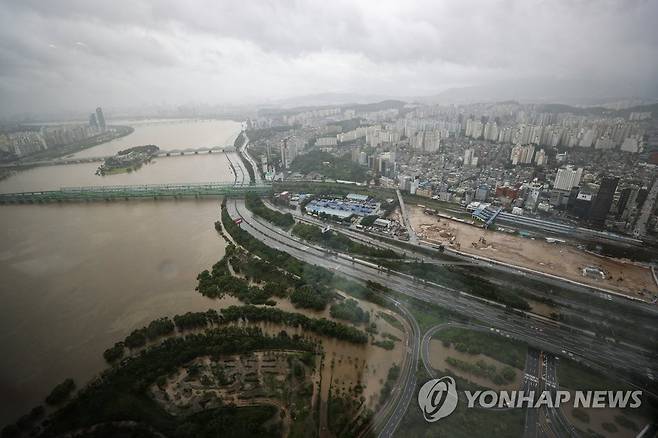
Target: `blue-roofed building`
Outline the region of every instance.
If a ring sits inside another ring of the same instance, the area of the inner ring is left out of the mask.
[[[335,217],[340,220],[348,220],[355,214],[348,210],[344,210],[333,208],[326,206],[315,204],[312,202],[306,206],[306,211],[315,214],[319,215],[324,214]]]
[[[349,193],[346,197],[348,200],[360,202],[364,202],[368,201],[369,197],[370,196],[359,194]]]
[[[379,209],[379,204],[375,202],[366,202],[369,198],[364,195],[354,195],[359,197],[359,199],[349,199],[345,200],[335,199],[324,199],[314,200],[308,203],[305,208],[307,212],[317,214],[323,214],[331,215],[343,220],[349,218],[354,215],[359,216],[367,216],[376,214]],[[365,196],[365,200],[362,200],[361,196]]]
[[[498,207],[494,207],[489,204],[480,204],[472,213],[473,218],[480,220],[485,223],[485,228],[487,228],[491,225],[502,211],[502,208]]]

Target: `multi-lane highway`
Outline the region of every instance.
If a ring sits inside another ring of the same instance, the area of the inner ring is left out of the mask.
[[[650,332],[656,330],[655,326],[658,315],[658,307],[650,306],[643,302],[631,301],[621,297],[594,291],[590,288],[570,283],[565,283],[553,278],[546,278],[502,265],[496,265],[466,255],[454,254],[447,256],[433,246],[425,245],[407,245],[405,249],[374,236],[339,224],[333,224],[334,231],[344,235],[355,241],[368,245],[403,253],[408,260],[444,266],[471,266],[493,270],[488,280],[505,285],[509,280],[496,278],[495,271],[538,280],[546,286],[542,289],[537,289],[532,292],[553,301],[559,308],[559,313],[563,315],[572,315],[577,320],[585,321],[592,325],[607,324],[614,336],[614,327],[622,321],[634,324],[638,328]],[[292,213],[296,220],[322,227],[326,226],[326,222],[309,215],[302,214],[297,210],[286,209],[264,199],[265,206],[283,213]],[[630,313],[617,312],[613,315],[609,314],[609,303],[622,304]],[[571,294],[554,294],[553,287],[557,290],[575,293]],[[431,256],[419,250],[431,251],[435,254]],[[515,283],[508,286],[518,287]],[[624,342],[618,338],[617,342]]]
[[[559,388],[557,377],[557,360],[555,355],[540,351],[532,347],[528,347],[521,389],[524,394],[534,393],[536,397],[542,389],[549,391],[554,395]],[[575,429],[570,423],[559,407],[544,407],[540,409],[528,407],[525,411],[525,416],[523,434],[523,438],[554,437],[573,437],[577,436]],[[436,373],[431,364],[429,350],[431,339],[437,331],[451,327],[456,327],[471,330],[487,332],[486,327],[470,324],[463,324],[451,322],[432,327],[424,334],[421,343],[421,358],[426,372],[433,378],[437,377]],[[498,410],[518,409],[513,407],[504,408],[492,408]],[[494,330],[497,335],[506,336],[504,332]]]
[[[543,283],[548,287],[553,287],[583,295],[585,299],[593,298],[621,305],[634,312],[639,312],[654,317],[658,317],[658,306],[648,305],[646,301],[610,290],[579,282],[527,268],[517,266],[480,256],[466,253],[446,246],[441,250],[435,245],[420,240],[414,241],[410,240],[406,245],[411,248],[415,247],[425,252],[430,251],[439,259],[443,257],[444,261],[432,259],[421,252],[405,249],[406,252],[416,258],[424,258],[424,262],[442,264],[455,264],[459,261],[491,270],[539,281]],[[345,226],[337,226],[338,231],[353,239],[363,241],[370,244],[399,251],[403,251],[400,247],[384,242],[380,239],[374,238],[364,233],[355,231]],[[298,211],[285,210],[291,213],[299,220],[314,221],[314,218],[303,215]],[[449,255],[453,263],[446,261],[445,255]],[[282,209],[271,204],[269,208]],[[407,222],[408,219],[403,214],[403,220]],[[408,232],[414,233],[412,228],[408,228]]]
[[[386,438],[392,437],[407,409],[414,395],[416,387],[416,366],[418,362],[420,350],[420,328],[414,316],[400,303],[391,299],[400,314],[404,317],[407,322],[408,338],[407,349],[407,353],[402,365],[399,380],[399,384],[393,389],[390,400],[386,407],[376,414],[373,422],[374,430],[379,430],[379,437]]]
[[[231,155],[224,153],[234,174],[234,184],[237,186],[241,186],[247,184],[249,179],[244,169],[241,161],[238,157],[233,154],[234,159],[231,159]]]
[[[641,375],[645,374],[647,367],[655,372],[658,367],[654,362],[652,356],[643,350],[628,348],[622,345],[607,342],[589,333],[546,319],[537,318],[531,319],[527,315],[509,311],[499,304],[430,282],[420,281],[411,276],[383,269],[372,263],[342,254],[329,254],[327,250],[313,246],[301,240],[263,220],[257,218],[245,207],[243,199],[229,200],[228,206],[231,217],[243,219],[243,228],[255,237],[273,247],[288,253],[307,262],[332,269],[344,275],[383,283],[397,291],[415,298],[435,304],[479,320],[486,324],[505,330],[523,340],[528,339],[530,344],[535,344],[556,353],[566,350],[584,359],[590,359],[607,369],[611,366],[636,372]]]
[[[525,394],[538,391],[540,387],[540,374],[541,352],[535,348],[529,347],[526,354],[526,358],[522,388]],[[538,435],[537,422],[538,424],[538,413],[537,409],[527,408],[525,412],[524,428],[523,433],[523,438],[536,438]]]
[[[234,219],[242,218],[242,229],[269,246],[287,253],[303,261],[332,270],[338,274],[363,281],[369,280],[384,284],[395,291],[413,298],[436,305],[476,320],[499,331],[502,335],[520,340],[541,350],[556,355],[567,353],[575,360],[584,362],[602,372],[609,373],[616,368],[642,376],[658,375],[658,364],[655,360],[654,354],[627,344],[609,342],[592,333],[532,315],[508,310],[499,304],[431,282],[421,281],[409,275],[383,269],[375,264],[345,254],[335,253],[303,241],[262,219],[255,217],[245,206],[243,200],[228,200],[228,213]],[[388,436],[392,435],[406,409],[415,389],[415,383],[401,381],[405,383],[402,396],[394,413],[381,431]]]
[[[566,417],[559,406],[543,406],[539,408],[526,408],[523,434],[523,438],[547,438],[578,437],[576,430]],[[549,391],[554,399],[559,387],[557,377],[557,364],[555,355],[532,348],[528,348],[524,373],[523,390],[526,394],[533,392],[536,400],[541,391]]]
[[[248,152],[249,140],[247,136],[245,131],[242,131],[243,139],[243,144],[238,147],[238,152],[248,161],[252,168],[254,173],[255,184],[260,184],[261,182],[260,172],[258,170],[258,165]],[[245,175],[243,173],[243,179],[240,184],[249,184],[249,178],[244,179]]]
[[[322,248],[316,247],[300,240],[267,222],[254,217],[241,200],[228,200],[227,206],[229,215],[234,219],[241,218],[243,229],[269,246],[288,253],[299,259],[312,264],[324,267],[345,276],[362,280],[370,280],[384,284],[398,292],[420,300],[434,304],[478,320],[488,326],[495,327],[510,336],[555,354],[565,351],[572,353],[575,359],[585,361],[591,366],[602,371],[608,371],[612,368],[627,370],[643,375],[648,372],[658,375],[658,367],[652,357],[641,350],[628,348],[623,345],[609,343],[599,338],[578,330],[570,330],[550,320],[530,319],[525,315],[510,312],[495,303],[488,302],[452,289],[428,282],[421,282],[408,275],[379,269],[375,264],[342,254],[330,254]]]
[[[511,335],[494,328],[471,323],[467,324],[455,322],[446,322],[432,327],[427,330],[423,336],[421,342],[421,357],[424,368],[428,375],[433,378],[437,377],[436,372],[431,364],[430,355],[430,344],[434,335],[441,330],[451,328],[456,328],[487,333],[491,333],[504,338],[511,338]]]
[[[537,289],[532,292],[551,300],[558,306],[560,315],[571,315],[592,325],[607,324],[614,335],[616,324],[627,322],[649,334],[657,329],[658,307],[594,291],[589,288],[559,281],[555,279],[540,277],[536,279],[546,286],[542,289]],[[506,285],[510,280],[496,278],[495,271],[530,278],[534,277],[530,274],[503,266],[492,265],[484,261],[457,254],[446,256],[435,248],[424,245],[409,245],[404,248],[346,226],[334,225],[334,231],[361,243],[402,253],[408,259],[436,265],[469,266],[485,268],[493,271],[488,280]],[[297,210],[286,209],[265,200],[266,207],[284,213],[292,213],[296,220],[320,226],[326,226],[326,222],[309,215],[303,215]],[[611,303],[622,305],[627,312],[615,312],[613,316],[609,312]],[[434,256],[429,256],[425,253],[419,252],[420,248],[434,252]],[[556,290],[562,290],[566,293],[558,294],[553,293],[553,285]],[[515,283],[510,287],[518,287]],[[624,342],[618,338],[617,342]]]
[[[552,407],[548,406],[544,406],[541,410],[542,421],[540,426],[544,437],[550,438],[554,437],[558,438],[563,437],[577,437],[578,435],[574,426],[570,423],[561,407],[557,406]],[[554,397],[559,388],[557,373],[558,360],[556,356],[548,353],[542,353],[542,377],[545,390],[549,391]]]
[[[296,241],[287,233],[279,229],[269,231],[264,224],[255,220],[250,211],[246,209],[242,200],[237,203],[229,200],[227,206],[229,214],[233,219],[242,218],[241,227],[271,247],[281,250],[308,262],[328,269],[361,282],[368,280],[381,281],[380,277],[365,276],[354,270],[346,269],[344,265],[334,262],[340,258],[331,257],[321,250],[308,246],[300,241]],[[405,413],[414,394],[416,386],[415,371],[420,352],[420,329],[416,320],[403,304],[391,299],[401,315],[405,318],[409,327],[407,354],[401,366],[399,382],[394,391],[392,401],[392,406],[387,405],[375,415],[373,422],[381,437],[391,437]],[[304,252],[313,250],[312,260],[304,260]],[[283,236],[292,239],[287,243],[281,240]],[[350,260],[350,264],[356,264],[356,260]]]

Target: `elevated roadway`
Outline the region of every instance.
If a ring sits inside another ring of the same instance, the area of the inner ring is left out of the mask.
[[[370,280],[385,284],[392,289],[423,301],[426,301],[482,321],[486,325],[503,329],[530,344],[539,344],[547,350],[559,355],[563,349],[583,357],[599,358],[603,370],[608,370],[609,366],[637,371],[639,375],[645,375],[646,366],[655,371],[658,365],[653,363],[654,355],[641,348],[610,342],[596,336],[595,333],[552,320],[533,313],[510,309],[502,304],[428,281],[419,280],[410,275],[389,270],[373,263],[343,254],[330,252],[323,248],[315,246],[295,237],[264,220],[255,217],[246,207],[242,199],[233,199],[228,202],[227,207],[231,218],[243,218],[242,227],[256,238],[275,248],[288,253],[309,263],[335,270],[341,274]]]
[[[418,280],[408,275],[384,269],[370,262],[342,254],[331,254],[323,248],[313,246],[294,237],[269,223],[258,219],[245,207],[243,200],[233,199],[227,202],[228,213],[234,219],[242,218],[241,228],[269,246],[287,253],[303,261],[332,270],[342,275],[364,281],[369,280],[384,284],[397,292],[422,301],[437,305],[459,314],[478,320],[483,324],[499,330],[540,349],[558,355],[565,351],[571,353],[571,357],[607,374],[615,368],[645,376],[648,371],[657,376],[658,366],[653,355],[642,350],[608,342],[589,332],[521,311],[512,311],[497,303],[437,284]]]

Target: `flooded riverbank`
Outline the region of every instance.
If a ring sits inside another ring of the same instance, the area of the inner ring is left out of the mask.
[[[40,402],[54,385],[70,376],[82,385],[105,366],[102,356],[103,351],[135,329],[159,317],[215,307],[215,303],[195,292],[196,275],[223,256],[225,243],[212,226],[219,214],[219,200],[137,201],[114,203],[0,206],[0,229],[2,233],[0,254],[0,352],[0,425],[12,420]]]

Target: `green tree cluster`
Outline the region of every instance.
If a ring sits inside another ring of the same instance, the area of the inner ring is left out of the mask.
[[[495,301],[510,307],[526,311],[531,309],[530,305],[527,301],[514,291],[505,290],[485,278],[475,275],[465,271],[460,267],[448,266],[438,266],[434,264],[419,262],[402,263],[385,260],[380,262],[381,265],[392,270],[403,272],[418,278],[436,282],[449,287],[462,290],[476,296],[490,300]]]
[[[483,377],[498,385],[503,385],[512,382],[516,376],[515,370],[508,366],[504,367],[502,371],[498,371],[495,365],[489,364],[482,360],[479,360],[474,363],[469,362],[449,356],[446,359],[446,363],[456,368],[467,372],[479,377]]]
[[[222,317],[225,322],[244,320],[252,322],[258,322],[263,321],[285,325],[293,327],[300,327],[306,331],[310,331],[320,335],[332,337],[337,339],[359,344],[367,343],[368,337],[364,332],[353,327],[323,318],[319,319],[306,317],[307,316],[297,313],[287,312],[276,308],[252,306],[249,305],[245,306],[231,306],[221,311]]]
[[[372,342],[372,346],[373,345],[377,346],[386,350],[391,350],[395,347],[395,343],[394,341],[389,339],[384,339],[386,340],[376,340]]]
[[[354,299],[346,299],[338,303],[331,305],[330,309],[330,313],[332,317],[339,319],[350,321],[354,323],[368,323],[370,319],[370,314],[362,309]]]
[[[79,392],[77,396],[52,415],[43,436],[61,435],[69,431],[101,423],[128,420],[151,426],[166,436],[186,436],[188,430],[201,430],[209,419],[205,416],[171,416],[147,394],[148,389],[162,376],[167,376],[197,357],[236,354],[252,351],[269,349],[315,351],[316,346],[311,342],[298,337],[265,336],[260,328],[228,326],[210,329],[202,334],[193,333],[183,337],[170,337],[159,344],[148,348],[138,355],[134,356],[107,370],[98,378]],[[246,426],[233,421],[242,408],[215,413],[221,418],[214,418],[230,429],[222,430],[222,436],[239,436]],[[260,427],[254,423],[247,427]]]
[[[292,171],[307,174],[313,172],[317,172],[323,175],[327,178],[337,180],[344,180],[360,182],[365,181],[367,174],[366,168],[352,161],[349,154],[338,157],[326,152],[318,151],[312,151],[306,154],[299,155],[294,159],[290,166]]]
[[[221,317],[217,311],[213,309],[210,309],[205,312],[190,312],[180,315],[175,315],[173,319],[177,329],[181,331],[203,328],[214,325],[220,324],[222,320]]]
[[[280,275],[277,284],[288,284],[295,289],[290,296],[291,301],[297,306],[321,310],[336,297],[331,288],[335,275],[323,268],[308,264],[297,259],[284,252],[277,250],[266,245],[256,239],[233,222],[225,208],[222,208],[222,221],[228,233],[232,236],[234,240],[250,252],[271,265],[279,268],[295,277],[294,281],[290,276]],[[205,271],[200,274],[198,290],[207,295],[213,294],[218,295],[225,292],[222,285],[213,280],[215,275]],[[227,255],[232,255],[232,251],[227,250]],[[274,290],[275,286],[271,286],[269,290]]]
[[[323,233],[321,227],[311,224],[297,223],[293,228],[292,232],[297,236],[309,242],[317,244],[324,247],[351,254],[361,255],[369,257],[398,259],[403,257],[395,251],[388,249],[382,249],[372,246],[363,244],[356,242],[341,234],[330,230]]]
[[[61,383],[56,386],[45,399],[46,403],[50,405],[56,405],[60,404],[69,398],[71,394],[75,389],[75,384],[73,379],[68,378]]]
[[[245,196],[245,204],[248,209],[258,216],[286,230],[288,230],[295,222],[291,213],[282,213],[271,209],[265,206],[260,197],[254,193],[247,193]]]
[[[486,333],[458,328],[448,328],[438,332],[435,337],[439,339],[452,344],[457,351],[472,354],[483,354],[518,369],[523,369],[525,365],[526,345],[517,341],[512,341],[493,334]]]

